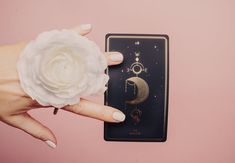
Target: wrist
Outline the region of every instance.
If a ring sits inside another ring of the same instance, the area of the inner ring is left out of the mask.
[[[0,91],[2,91],[16,94],[21,95],[25,95],[25,94],[22,90],[19,84],[19,79],[17,70],[16,65],[17,67],[17,62],[19,58],[21,52],[24,48],[26,45],[25,41],[20,43],[16,43],[18,44],[0,46]]]

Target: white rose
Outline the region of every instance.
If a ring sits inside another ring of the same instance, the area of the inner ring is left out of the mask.
[[[109,78],[104,72],[107,67],[106,59],[98,47],[95,43],[80,35],[77,32],[69,30],[52,30],[54,31],[43,32],[33,41],[31,41],[23,51],[18,62],[17,67],[21,86],[26,93],[40,104],[44,106],[53,106],[57,108],[61,108],[67,105],[72,105],[78,103],[81,96],[85,96],[102,93],[106,90],[105,84],[106,84]]]

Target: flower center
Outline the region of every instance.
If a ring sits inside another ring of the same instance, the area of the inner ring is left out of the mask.
[[[81,57],[77,54],[73,54],[73,52],[68,49],[58,49],[54,51],[54,56],[48,59],[48,60],[45,65],[44,70],[44,74],[46,79],[51,81],[51,84],[55,83],[54,84],[60,87],[66,87],[72,84],[80,79],[82,75],[83,70],[81,62],[82,62]]]

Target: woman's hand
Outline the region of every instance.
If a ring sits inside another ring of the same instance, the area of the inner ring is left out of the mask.
[[[4,46],[0,47],[0,120],[12,126],[20,129],[31,135],[36,138],[41,140],[47,143],[50,147],[55,148],[57,143],[55,135],[53,134],[51,130],[29,115],[28,112],[29,110],[43,107],[33,100],[26,94],[22,91],[19,81],[16,66],[20,53],[26,45],[26,43],[15,44],[17,45]],[[70,112],[81,115],[109,122],[121,122],[125,120],[125,115],[120,111],[114,108],[94,103],[84,99],[80,99],[82,100],[78,104],[64,107],[63,109]],[[106,58],[109,65],[113,65],[120,64],[123,60],[123,56],[118,52],[111,52],[103,54],[107,57]],[[73,29],[82,35],[88,34],[91,30],[91,24],[86,24]]]

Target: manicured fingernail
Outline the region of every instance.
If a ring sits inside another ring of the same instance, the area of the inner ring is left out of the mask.
[[[50,147],[54,149],[56,148],[56,144],[49,140],[45,141],[45,143]]]
[[[125,114],[124,114],[121,112],[114,112],[113,115],[112,115],[114,120],[121,122],[125,120]]]
[[[91,28],[91,24],[83,24],[80,26],[82,30],[90,30]]]
[[[116,53],[116,52],[112,54],[111,53],[110,59],[114,62],[119,62],[123,60],[123,55],[120,53]]]

